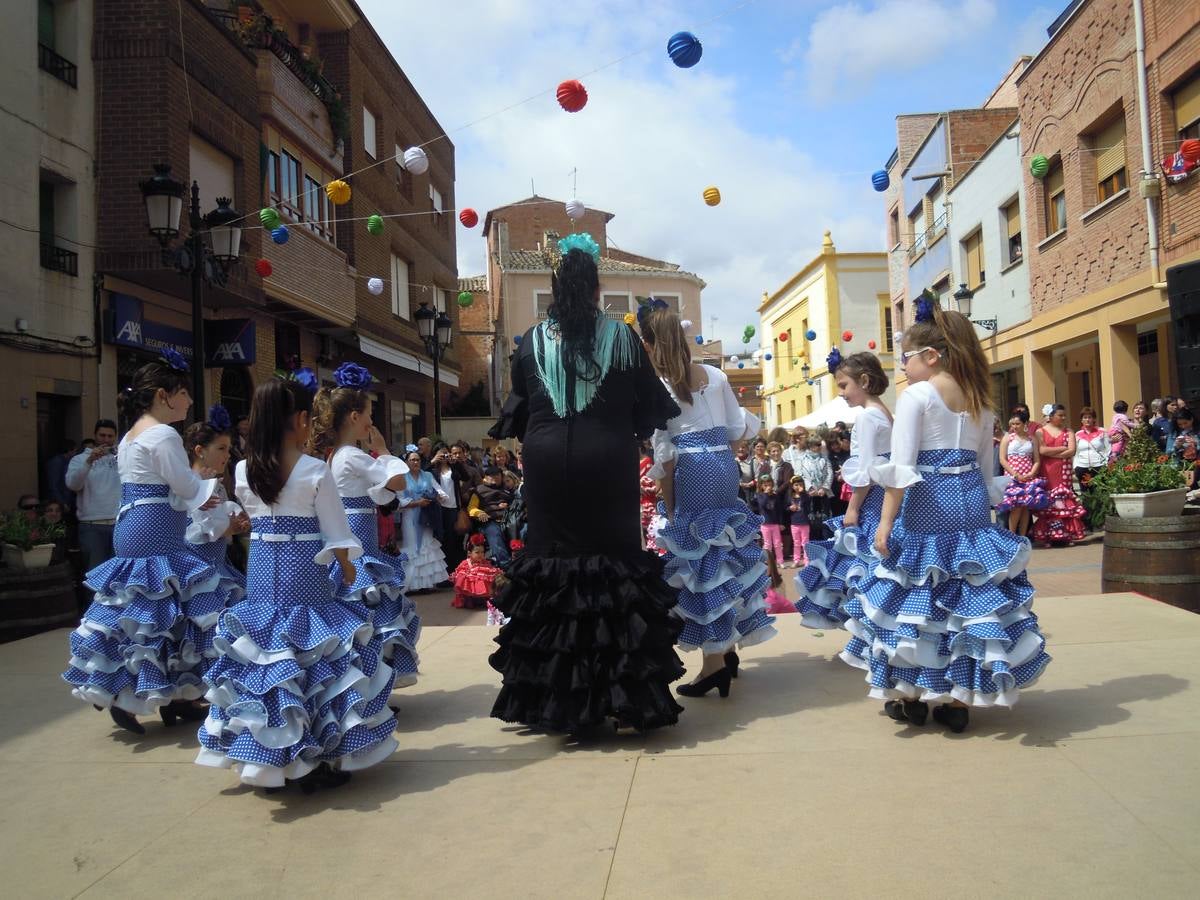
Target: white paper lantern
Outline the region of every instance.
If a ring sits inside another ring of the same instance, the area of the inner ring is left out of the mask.
[[[566,202],[565,207],[566,214],[572,221],[576,221],[582,218],[586,212],[586,208],[582,201],[575,199],[571,199]]]
[[[428,158],[424,150],[419,147],[410,147],[403,153],[403,160],[405,169],[416,175],[424,174],[428,170],[429,164]]]
[[[374,295],[380,295],[383,291],[384,287],[384,283],[382,279],[377,277],[368,278],[367,287],[370,293]]]
[[[730,360],[729,360],[731,364],[735,364],[739,362],[739,358],[735,355],[730,357]]]
[[[693,322],[688,319],[683,319],[680,324],[685,331],[693,326]]]

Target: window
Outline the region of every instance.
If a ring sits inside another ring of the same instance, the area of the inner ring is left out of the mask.
[[[398,187],[403,197],[411,201],[412,199],[412,188],[413,176],[403,165],[403,149],[401,144],[398,140],[395,144],[395,160],[397,171]]]
[[[38,0],[38,38],[39,44],[51,50],[57,50],[56,37],[56,13],[54,0]]]
[[[924,208],[926,227],[928,234],[928,242],[932,243],[935,238],[945,229],[945,209],[942,200],[942,186],[939,178],[937,185],[924,197]]]
[[[432,210],[440,215],[443,211],[443,201],[441,192],[435,188],[431,181],[429,188],[429,196]]]
[[[789,421],[793,421],[797,418],[796,403],[796,399],[791,399],[789,402]]]
[[[409,268],[407,262],[393,253],[391,259],[391,310],[393,315],[406,320],[410,317],[409,282]]]
[[[885,352],[890,353],[894,352],[894,339],[893,316],[891,302],[885,298],[882,303],[882,342]]]
[[[279,170],[280,158],[279,154],[272,150],[267,151],[267,168],[266,177],[268,196],[271,200],[278,200],[279,196]]]
[[[72,199],[72,185],[65,183],[56,183],[44,177],[39,181],[39,207],[40,267],[75,277],[78,275],[78,256],[76,252],[60,246],[57,228],[60,221],[69,223],[69,209],[67,205]]]
[[[1126,130],[1123,111],[1114,121],[1094,134],[1092,138],[1092,148],[1095,152],[1095,158],[1097,187],[1097,202],[1102,202],[1114,196],[1127,187],[1127,173],[1125,153],[1125,142]]]
[[[283,149],[280,158],[280,207],[284,213],[294,219],[299,219],[300,189],[300,165],[299,160]]]
[[[218,197],[237,199],[235,187],[235,166],[233,158],[222,150],[196,135],[192,133],[189,137],[189,181],[194,181],[199,185],[201,212],[206,213],[216,208]]]
[[[1043,181],[1043,190],[1045,201],[1046,231],[1048,236],[1055,234],[1066,229],[1067,224],[1065,188],[1064,174],[1061,160],[1057,160],[1052,166]]]
[[[636,304],[631,308],[636,312],[637,305],[655,299],[661,300],[667,304],[671,311],[677,315],[681,315],[681,296],[677,294],[662,294],[656,293],[651,296],[636,296]]]
[[[434,307],[437,313],[445,313],[447,310],[447,290],[440,288],[434,288]]]
[[[1138,353],[1140,357],[1157,353],[1159,348],[1157,329],[1138,333],[1137,337]]]
[[[300,345],[300,334],[298,326],[277,319],[274,326],[275,334],[276,368],[290,371],[301,366]]]
[[[962,247],[965,278],[968,288],[974,290],[983,284],[987,278],[984,269],[984,252],[982,234],[982,229],[978,229],[961,242]]]
[[[888,241],[889,247],[895,248],[901,242],[900,238],[899,211],[897,207],[890,211],[888,230]]]
[[[538,320],[546,319],[548,311],[553,301],[553,296],[552,292],[546,291],[537,291],[535,294],[535,315]]]
[[[910,214],[908,220],[910,239],[908,248],[910,257],[918,254],[924,250],[924,235],[926,226],[924,203]]]
[[[1002,209],[1002,225],[1005,235],[1004,245],[1005,251],[1005,264],[1009,265],[1020,261],[1023,257],[1022,234],[1019,200],[1015,199]]]
[[[1196,73],[1190,80],[1172,92],[1172,100],[1175,112],[1176,129],[1180,140],[1187,139],[1200,139],[1200,73]]]
[[[38,0],[38,63],[40,68],[72,87],[77,87],[77,68],[75,64],[59,55],[57,37],[58,25],[56,5],[52,0]]]
[[[334,208],[321,182],[305,174],[304,181],[305,189],[304,216],[308,221],[307,227],[313,232],[330,241],[334,240]]]
[[[377,158],[376,119],[375,115],[365,106],[363,108],[363,148],[366,154],[373,159]]]

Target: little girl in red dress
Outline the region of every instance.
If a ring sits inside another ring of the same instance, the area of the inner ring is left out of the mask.
[[[472,534],[468,541],[469,550],[467,558],[460,563],[451,575],[456,594],[451,605],[456,608],[479,609],[488,606],[490,615],[490,601],[494,595],[494,581],[500,570],[487,559],[487,541],[481,533]]]

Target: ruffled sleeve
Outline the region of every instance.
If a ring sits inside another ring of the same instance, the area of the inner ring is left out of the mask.
[[[154,437],[154,443],[150,449],[154,470],[169,486],[171,494],[171,507],[181,511],[195,511],[212,497],[219,481],[215,478],[209,479],[200,479],[191,468],[180,436],[174,428],[164,425]]]
[[[994,441],[993,435],[995,415],[990,411],[986,409],[979,417],[980,434],[975,449],[977,462],[983,472],[988,474],[992,465]],[[987,486],[990,501],[992,506],[999,504],[1004,498],[1009,479],[985,474],[984,480]]]
[[[705,366],[711,372],[716,372],[721,382],[720,387],[727,435],[730,441],[735,441],[749,438],[757,434],[761,427],[761,422],[759,418],[748,410],[739,405],[725,374],[718,369]]]
[[[211,543],[222,539],[229,528],[231,520],[241,509],[235,502],[227,500],[208,510],[196,510],[191,513],[189,524],[185,532],[185,539],[189,542],[195,544]]]
[[[497,440],[514,437],[523,442],[528,422],[528,391],[523,362],[525,354],[524,347],[531,342],[530,333],[527,332],[521,346],[513,356],[510,369],[511,373],[511,391],[501,410],[500,416],[488,432],[489,436]]]
[[[921,442],[923,420],[927,402],[926,388],[921,383],[910,387],[901,394],[897,404],[892,431],[891,452],[891,461],[877,461],[869,464],[867,470],[871,481],[886,488],[905,488],[924,480],[916,468],[916,464]]]
[[[369,485],[366,492],[373,502],[381,506],[389,504],[397,494],[386,487],[388,482],[397,475],[407,473],[409,468],[404,461],[391,455],[384,455],[374,458],[362,451],[355,449],[347,463],[356,475]]]
[[[668,421],[681,415],[682,411],[656,373],[640,340],[635,343],[636,359],[634,377],[634,386],[635,394],[633,412],[633,424],[636,437],[641,440],[651,436],[656,430],[666,429]]]
[[[661,481],[665,476],[665,464],[676,459],[676,451],[668,429],[656,429],[652,439],[654,462],[647,472],[648,477]]]
[[[880,457],[891,448],[883,446],[883,432],[886,427],[879,417],[867,412],[858,418],[853,427],[853,441],[854,454],[843,463],[841,471],[843,482],[853,488],[868,487],[872,484],[871,469],[886,464],[887,460]]]
[[[322,549],[315,555],[314,562],[319,565],[327,565],[335,559],[333,550],[346,549],[350,559],[355,559],[363,555],[363,549],[358,539],[351,532],[346,513],[339,496],[333,476],[327,466],[318,464],[320,468],[315,485],[314,506],[319,525],[323,543]]]

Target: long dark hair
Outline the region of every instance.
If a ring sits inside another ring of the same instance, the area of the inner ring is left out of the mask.
[[[282,444],[291,427],[290,418],[298,412],[312,413],[313,394],[299,382],[271,379],[261,384],[256,388],[252,403],[246,447],[246,478],[251,489],[267,505],[273,504],[281,492],[285,483],[282,468]]]
[[[594,357],[596,332],[599,318],[595,295],[599,285],[598,271],[595,259],[588,253],[579,249],[573,249],[564,255],[556,273],[552,274],[553,300],[547,311],[547,317],[559,331],[564,369],[585,381],[594,382],[599,380],[600,370]]]
[[[158,390],[163,390],[170,396],[182,389],[188,388],[190,383],[190,375],[171,368],[163,362],[153,361],[142,366],[135,372],[129,388],[118,395],[118,406],[122,415],[131,424],[152,407]]]

